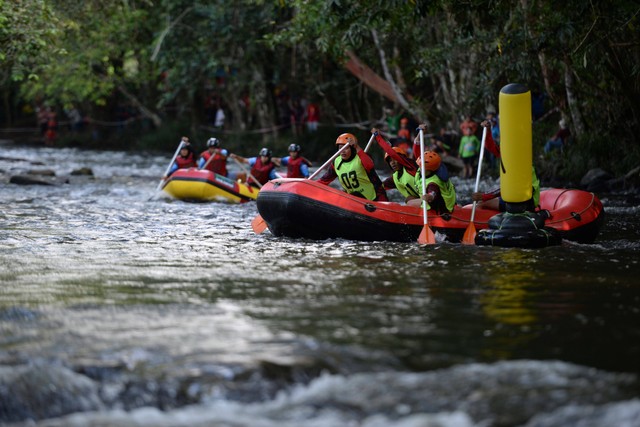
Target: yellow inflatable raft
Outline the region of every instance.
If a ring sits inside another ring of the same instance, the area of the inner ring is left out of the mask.
[[[207,170],[201,170],[194,168],[180,169],[176,171],[168,178],[163,187],[165,192],[175,198],[186,201],[201,202],[214,202],[241,203],[257,199],[259,189],[253,187]]]

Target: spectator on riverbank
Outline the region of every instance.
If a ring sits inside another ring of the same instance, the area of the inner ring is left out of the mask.
[[[475,135],[477,131],[478,127],[478,123],[477,123],[472,119],[470,115],[469,115],[461,122],[459,127],[462,135]]]
[[[407,155],[411,157],[412,153],[412,145],[411,147],[412,136],[411,132],[409,128],[409,118],[404,117],[400,119],[400,128],[398,129],[397,136],[393,144],[394,146],[399,148],[404,151]]]
[[[56,111],[52,108],[48,108],[47,125],[47,129],[44,136],[44,141],[45,145],[50,146],[54,145],[58,135],[57,130],[58,132],[58,124]]]
[[[217,107],[215,115],[214,123],[214,127],[219,130],[223,130],[224,128],[225,122],[225,118],[226,118],[224,110],[222,107],[222,105],[218,104]]]
[[[320,109],[318,105],[314,102],[309,102],[306,108],[305,116],[307,129],[309,133],[313,133],[317,131],[319,122],[320,114]]]
[[[561,119],[558,124],[559,124],[559,128],[557,132],[547,141],[544,147],[544,153],[548,153],[554,150],[558,149],[562,150],[567,142],[571,135],[569,130],[564,119]]]
[[[490,122],[491,125],[490,130],[493,139],[495,143],[499,146],[500,142],[500,131],[498,119],[494,111],[488,111],[485,120]],[[488,152],[487,160],[488,159],[491,170],[495,170],[497,164],[497,160],[494,154],[490,152]]]
[[[474,134],[471,126],[463,126],[463,135],[460,141],[459,149],[458,153],[463,162],[464,166],[462,177],[464,179],[468,179],[473,177],[474,163],[480,148],[480,142],[475,134]]]
[[[42,105],[36,108],[37,119],[41,137],[44,138],[47,131],[47,125],[49,118],[50,111],[50,107]]]
[[[300,98],[294,97],[291,101],[289,109],[290,115],[291,128],[294,136],[301,136],[303,131],[303,123],[305,114],[305,110],[301,103]]]
[[[83,130],[84,124],[83,118],[80,112],[77,107],[73,106],[67,110],[66,109],[66,114],[69,119],[69,127],[72,132],[79,132]]]

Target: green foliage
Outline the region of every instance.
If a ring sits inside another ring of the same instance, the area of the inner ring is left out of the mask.
[[[58,31],[57,21],[55,16],[45,0],[11,0],[9,1],[0,1],[0,68],[1,82],[5,82],[9,79],[16,81],[22,81],[28,78],[34,80],[39,77],[31,71],[38,62],[54,60],[58,50],[55,41]]]
[[[90,102],[100,106],[107,104],[118,86],[127,86],[138,90],[157,79],[157,72],[149,61],[148,47],[152,34],[145,26],[148,22],[147,2],[125,2],[114,0],[71,3],[63,1],[53,3],[60,23],[60,32],[58,42],[65,53],[56,60],[39,64],[37,71],[41,78],[24,87],[26,96],[33,98],[42,97],[55,100],[64,105],[82,102]]]
[[[181,133],[200,138],[200,124],[210,125],[205,107],[211,99],[224,105],[229,117],[229,143],[246,155],[263,144],[284,147],[291,138],[289,133],[253,133],[257,129],[269,129],[278,124],[277,94],[285,92],[320,101],[323,123],[348,123],[377,120],[390,102],[344,70],[345,53],[350,50],[381,77],[393,79],[394,86],[417,112],[426,112],[416,119],[455,126],[463,113],[481,117],[489,105],[497,107],[499,90],[507,83],[518,82],[548,94],[548,107],[560,111],[535,127],[554,127],[559,115],[568,119],[574,138],[574,147],[565,151],[552,171],[572,176],[595,164],[619,172],[640,162],[636,139],[640,131],[640,40],[638,4],[633,0],[607,0],[600,2],[569,1],[445,0],[240,0],[232,2],[220,0],[89,0],[81,3],[58,0],[0,0],[0,82],[4,89],[18,80],[23,98],[32,102],[45,98],[58,105],[79,104],[97,114],[107,114],[118,105],[129,102],[148,116],[154,114],[169,122],[165,132],[178,131],[173,125],[180,122]],[[600,150],[614,148],[627,154],[623,161],[615,161]],[[308,143],[320,152],[326,147],[314,139]],[[237,100],[248,99],[251,107],[243,111]],[[331,131],[313,136],[332,139]]]

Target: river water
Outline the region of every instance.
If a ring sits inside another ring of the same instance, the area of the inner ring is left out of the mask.
[[[447,243],[426,247],[411,243],[290,240],[252,232],[250,223],[257,212],[255,204],[192,204],[173,200],[154,191],[170,156],[0,145],[1,201],[0,236],[0,424],[50,426],[363,426],[367,427],[474,426],[640,426],[640,199],[629,195],[601,195],[608,218],[599,240],[587,246],[570,242],[540,250],[469,247]],[[52,186],[7,184],[9,175],[51,169],[62,183]],[[460,196],[470,193],[473,183],[456,181]],[[73,176],[72,170],[90,167],[94,176]]]

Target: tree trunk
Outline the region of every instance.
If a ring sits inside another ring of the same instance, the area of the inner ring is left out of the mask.
[[[12,115],[10,99],[10,92],[9,90],[5,90],[4,92],[3,90],[3,107],[5,111],[5,124],[8,128],[12,125]]]
[[[349,58],[345,64],[345,68],[361,81],[373,90],[392,102],[400,104],[401,103],[392,87],[390,83],[381,77],[365,64],[351,51],[347,51],[346,53]]]
[[[7,73],[3,72],[2,74],[2,78],[0,81],[0,87],[4,88],[3,93],[3,106],[5,113],[5,124],[8,128],[12,123],[12,115],[10,99],[10,95],[11,91],[8,82],[9,81]]]
[[[259,70],[254,68],[253,73],[253,98],[255,101],[255,109],[257,121],[260,128],[265,129],[274,127],[274,122],[269,105],[268,91],[263,77],[263,73]],[[264,138],[268,135],[265,133]],[[273,131],[277,133],[277,130]]]
[[[575,95],[574,90],[574,82],[573,69],[569,58],[565,55],[564,64],[565,68],[564,75],[566,94],[569,111],[571,115],[574,132],[577,139],[584,135],[585,131],[584,121],[580,109],[578,100]]]
[[[540,65],[542,75],[544,80],[545,90],[549,97],[552,103],[556,106],[563,112],[566,108],[566,103],[563,97],[558,95],[555,90],[552,84],[551,79],[551,72],[548,67],[547,62],[546,55],[544,51],[540,51],[538,54],[538,58]]]
[[[238,101],[240,98],[240,93],[239,89],[232,85],[228,85],[228,90],[223,92],[223,98],[225,102],[227,109],[231,114],[231,119],[229,123],[234,130],[244,130],[246,127],[240,105]]]
[[[411,97],[408,93],[405,98],[403,91],[394,79],[389,69],[386,58],[386,54],[380,43],[377,31],[375,30],[371,30],[372,37],[380,58],[381,65],[385,78],[389,85],[399,105],[415,117],[422,119],[424,118],[424,113],[419,109],[413,107],[410,103]]]

